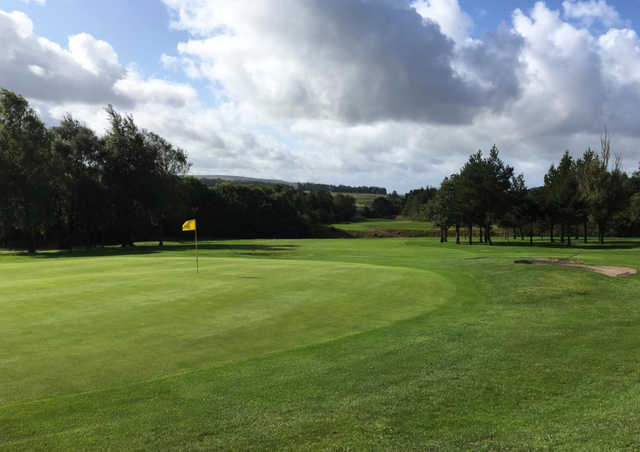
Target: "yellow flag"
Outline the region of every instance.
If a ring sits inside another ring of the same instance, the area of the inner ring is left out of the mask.
[[[196,229],[196,220],[194,219],[190,219],[183,223],[182,230],[185,231],[195,231]]]

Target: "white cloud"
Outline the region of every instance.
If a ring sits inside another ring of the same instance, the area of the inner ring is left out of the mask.
[[[104,41],[97,40],[87,33],[83,33],[71,36],[70,35],[68,45],[69,51],[76,62],[85,69],[96,76],[103,72],[110,71],[119,72],[120,68],[117,55],[111,46]]]
[[[119,65],[114,50],[106,43],[98,40],[87,34],[70,36],[68,49],[64,49],[57,44],[37,35],[33,31],[33,25],[27,16],[20,12],[7,13],[0,11],[0,34],[3,38],[3,50],[0,54],[0,85],[13,89],[30,98],[55,101],[69,100],[91,102],[121,101],[126,104],[126,99],[118,99],[111,89],[116,80],[126,75],[124,69]]]
[[[46,4],[46,0],[21,0],[23,3],[28,4],[34,3],[39,5],[43,6]]]
[[[469,32],[473,23],[471,17],[461,10],[460,6],[457,0],[417,0],[410,6],[416,10],[419,15],[425,19],[431,20],[439,25],[443,33],[452,39],[457,43],[462,44],[469,40]]]
[[[197,92],[191,87],[184,84],[174,83],[155,78],[143,79],[136,73],[130,71],[126,77],[120,79],[114,84],[113,89],[116,94],[133,100],[135,104],[150,103],[165,105],[169,107],[181,107],[185,105],[197,103]]]
[[[174,15],[173,26],[187,30],[191,37],[178,46],[176,55],[158,55],[167,71],[184,71],[189,77],[211,85],[220,105],[203,105],[196,90],[188,84],[144,77],[119,63],[115,48],[86,34],[72,36],[66,49],[34,33],[31,21],[22,13],[0,13],[0,34],[8,44],[0,56],[0,85],[22,93],[49,119],[58,119],[69,111],[100,132],[107,126],[103,106],[108,102],[133,115],[141,126],[157,132],[189,151],[195,171],[335,183],[378,185],[404,190],[438,182],[461,165],[471,152],[497,145],[506,159],[527,174],[530,184],[541,183],[545,170],[566,148],[579,154],[589,145],[597,145],[599,133],[606,124],[613,136],[614,151],[622,153],[630,170],[637,164],[640,126],[636,119],[640,96],[640,38],[631,28],[586,27],[582,19],[596,15],[577,9],[582,3],[609,6],[603,2],[571,2],[569,9],[553,10],[540,1],[527,11],[516,10],[508,23],[483,37],[468,38],[473,23],[455,0],[400,2],[393,0],[260,0],[238,3],[215,0],[165,0]]]
[[[640,83],[640,39],[638,35],[634,30],[628,29],[610,29],[608,32],[600,36],[598,40],[603,59],[603,71],[609,76],[621,84]]]
[[[151,101],[172,106],[195,102],[197,95],[189,85],[167,82],[156,78],[144,79],[133,70],[124,68],[119,62],[117,54],[108,42],[95,39],[92,35],[85,33],[69,36],[67,49],[34,33],[32,21],[22,12],[7,13],[0,10],[0,35],[3,39],[4,48],[0,55],[0,86],[14,90],[31,99],[52,104],[76,103],[103,106],[109,103],[125,108]]]
[[[10,13],[6,12],[0,10],[0,27],[0,31],[3,31],[3,35],[5,33],[7,28],[12,28],[12,31],[20,38],[25,39],[29,37],[33,34],[33,23],[27,15],[19,11],[14,11]]]
[[[580,21],[587,26],[591,26],[594,22],[598,21],[607,27],[619,26],[623,23],[618,12],[614,7],[608,4],[606,0],[590,0],[584,1],[570,0],[566,0],[562,2],[565,17],[569,19],[575,19]]]
[[[222,86],[229,97],[258,106],[270,115],[291,118],[333,119],[357,123],[384,120],[411,120],[441,123],[466,123],[484,108],[500,108],[508,98],[496,96],[490,83],[479,83],[478,77],[466,77],[456,72],[457,60],[453,42],[441,33],[440,26],[430,20],[426,21],[407,5],[381,1],[338,1],[256,0],[251,2],[233,3],[223,1],[165,0],[177,15],[173,26],[189,30],[194,37],[178,46],[179,53],[198,65],[197,73]],[[514,67],[501,67],[502,72],[513,73]],[[466,17],[458,9],[458,18]],[[453,27],[454,18],[446,23]]]
[[[162,54],[161,57],[161,61],[165,69],[173,71],[184,71],[187,76],[192,79],[199,79],[204,77],[200,70],[198,66],[192,59],[184,57],[179,57]]]

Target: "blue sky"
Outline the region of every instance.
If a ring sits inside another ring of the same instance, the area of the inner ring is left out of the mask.
[[[1,8],[7,11],[18,10],[26,12],[33,21],[38,33],[59,44],[65,45],[69,35],[85,32],[89,32],[98,39],[109,42],[118,53],[121,63],[126,65],[135,64],[145,75],[161,77],[176,81],[184,82],[186,78],[182,73],[175,71],[167,71],[163,66],[160,56],[164,54],[174,54],[178,43],[189,39],[189,32],[170,27],[171,17],[170,9],[160,0],[49,0],[43,5],[32,1],[27,3],[23,0],[3,0]],[[516,0],[481,2],[474,0],[459,0],[462,9],[472,16],[474,23],[470,33],[477,38],[481,38],[485,33],[493,31],[503,23],[509,22],[513,12],[517,7],[524,11],[530,10],[536,1],[528,0]],[[628,0],[626,1],[607,1],[637,30],[640,23],[640,0]],[[204,84],[191,81],[202,96],[210,97]],[[562,0],[550,0],[545,2],[551,9],[561,9]]]
[[[48,0],[44,6],[34,2],[27,4],[20,0],[3,0],[1,8],[7,11],[16,10],[24,11],[34,23],[37,33],[61,45],[66,45],[68,36],[84,32],[90,33],[98,39],[109,42],[117,52],[122,64],[136,64],[148,75],[165,75],[165,71],[161,63],[160,56],[164,53],[174,53],[178,42],[188,39],[188,32],[171,28],[168,8],[160,0]]]
[[[2,10],[20,10],[26,12],[33,21],[39,33],[63,45],[69,35],[89,31],[97,38],[111,43],[117,50],[124,64],[135,63],[141,66],[149,74],[162,73],[163,69],[159,56],[164,53],[173,53],[178,43],[188,39],[189,32],[169,27],[171,18],[169,8],[159,0],[48,0],[44,6],[34,2],[26,3],[22,0],[2,0]],[[530,0],[517,0],[481,2],[474,0],[460,0],[460,7],[473,17],[474,25],[472,32],[477,37],[481,37],[485,32],[495,30],[501,23],[510,21],[511,15],[516,8],[526,11],[532,8],[535,2]],[[628,0],[626,1],[607,1],[637,30],[640,23],[640,0]],[[545,2],[551,9],[561,9],[562,0],[550,0]]]
[[[437,182],[460,166],[471,152],[497,144],[506,159],[534,183],[540,183],[545,170],[566,148],[577,155],[588,146],[596,146],[603,126],[609,129],[629,171],[636,169],[640,158],[640,125],[634,120],[640,95],[640,2],[595,0],[478,2],[470,0],[416,0],[409,8],[399,0],[253,0],[248,3],[222,0],[45,0],[3,0],[0,6],[0,35],[8,44],[8,53],[0,59],[0,86],[22,92],[50,124],[68,111],[101,133],[105,126],[103,108],[108,102],[133,115],[138,123],[163,135],[189,152],[196,172],[355,184],[382,185],[402,191]],[[34,26],[31,33],[23,32],[28,22]]]
[[[463,9],[473,16],[476,26],[474,31],[481,33],[495,29],[503,21],[509,21],[512,13],[516,8],[526,11],[533,7],[535,1],[523,0],[494,1],[482,2],[475,0],[461,0],[460,4]],[[619,0],[606,2],[611,6],[615,7],[622,17],[631,21],[633,26],[637,27],[640,22],[640,1],[636,0]],[[545,2],[548,7],[555,10],[561,10],[563,0],[549,0]]]

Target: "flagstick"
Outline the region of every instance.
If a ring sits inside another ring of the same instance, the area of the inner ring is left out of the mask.
[[[198,253],[197,238],[197,228],[196,226],[195,233],[195,245],[196,257],[196,261],[197,273],[199,273]]]

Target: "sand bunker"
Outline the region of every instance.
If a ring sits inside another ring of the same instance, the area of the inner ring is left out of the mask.
[[[535,265],[550,265],[574,268],[600,273],[612,277],[620,277],[631,276],[637,274],[637,269],[632,267],[612,266],[596,266],[577,263],[575,260],[559,258],[538,258],[534,259],[515,260],[515,263]]]

